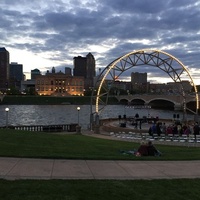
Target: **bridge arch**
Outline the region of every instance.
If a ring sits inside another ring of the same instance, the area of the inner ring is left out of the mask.
[[[143,104],[144,105],[146,103],[144,99],[142,98],[133,98],[130,102],[131,104],[134,103],[137,105],[138,104]]]
[[[160,98],[156,98],[158,99],[153,99],[147,102],[146,103],[151,106],[152,106],[153,103],[153,107],[160,108],[159,105],[160,102],[162,102],[162,108],[165,108],[166,110],[166,108],[170,109],[168,108],[173,108],[175,111],[178,107],[178,105],[176,104],[177,103],[171,100],[168,100]],[[158,106],[155,106],[156,103]]]
[[[124,104],[128,104],[128,99],[122,98],[120,101],[120,103]]]
[[[161,98],[156,98],[152,99],[145,103],[149,103],[148,104],[152,102],[157,101],[170,102],[173,104],[176,104],[176,102],[172,100]]]
[[[191,75],[190,75],[189,71],[186,67],[182,62],[172,55],[163,51],[154,49],[140,49],[142,50],[137,50],[126,54],[116,59],[109,64],[99,75],[96,81],[92,95],[91,105],[95,102],[95,111],[93,111],[91,106],[91,113],[96,113],[98,116],[101,111],[107,104],[109,92],[112,85],[116,80],[118,78],[126,71],[134,67],[138,66],[142,66],[146,65],[156,67],[166,73],[174,82],[180,82],[182,89],[183,110],[186,111],[187,107],[186,107],[184,87],[182,83],[183,76],[186,75],[190,78],[190,82],[194,89],[196,102],[195,114],[198,114],[199,104],[198,95],[196,85],[195,85]],[[105,81],[106,77],[108,77],[112,80],[107,84]],[[94,94],[95,89],[98,91]]]

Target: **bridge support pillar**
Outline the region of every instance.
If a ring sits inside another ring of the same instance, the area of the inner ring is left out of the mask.
[[[194,121],[199,123],[199,118],[198,114],[195,114],[194,117]]]
[[[180,104],[175,104],[174,106],[174,110],[179,111],[183,109],[182,105]]]

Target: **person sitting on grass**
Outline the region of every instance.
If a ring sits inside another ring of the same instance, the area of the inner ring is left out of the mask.
[[[139,157],[140,156],[160,156],[161,154],[155,147],[152,143],[150,140],[146,145],[143,141],[140,146],[135,154],[135,155]]]
[[[147,146],[148,148],[147,144],[146,144],[143,142],[142,142],[136,153],[136,156],[148,156],[148,149]]]
[[[148,156],[160,156],[160,153],[155,147],[150,140],[147,145]]]

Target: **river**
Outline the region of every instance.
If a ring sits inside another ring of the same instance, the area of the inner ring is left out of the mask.
[[[5,126],[7,121],[8,125],[37,125],[68,124],[75,123],[79,122],[82,127],[86,129],[90,123],[90,105],[83,105],[79,106],[81,111],[77,112],[77,105],[0,105],[0,126]],[[159,110],[147,108],[139,109],[140,108],[129,107],[122,105],[108,105],[99,113],[100,119],[111,118],[118,118],[119,114],[123,117],[124,113],[127,117],[131,117],[138,113],[140,117],[147,116],[149,115],[153,117],[172,119],[174,114],[179,114],[179,119],[183,119],[183,113],[180,111],[175,111]],[[187,120],[194,119],[194,115],[191,114],[187,114]],[[5,108],[10,108],[7,114]]]

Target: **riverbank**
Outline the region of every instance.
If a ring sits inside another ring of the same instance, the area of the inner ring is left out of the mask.
[[[89,96],[75,96],[61,97],[43,96],[35,96],[17,95],[6,95],[1,103],[1,104],[8,105],[90,105],[91,103],[91,97]],[[118,104],[118,100],[114,97],[109,97],[108,102],[110,105]]]

